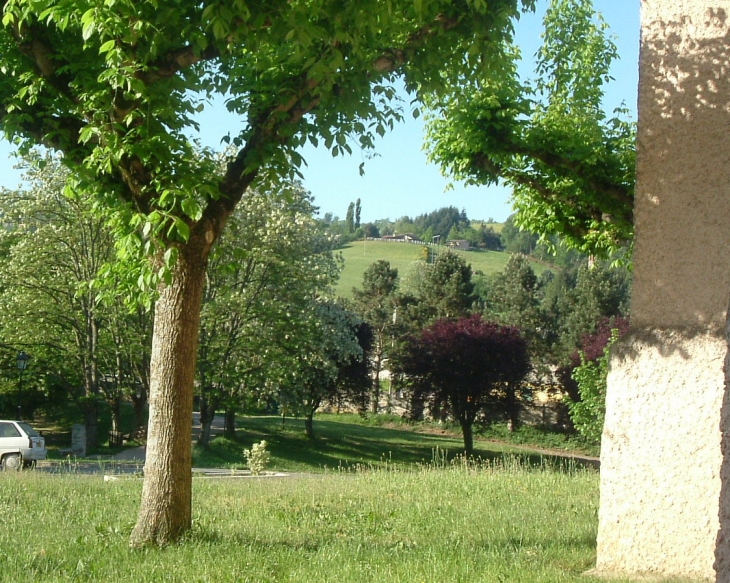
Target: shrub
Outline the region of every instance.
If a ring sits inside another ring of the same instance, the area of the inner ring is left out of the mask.
[[[266,450],[267,445],[267,441],[263,440],[260,442],[252,445],[251,449],[245,449],[244,454],[248,463],[250,471],[254,475],[259,475],[264,472],[265,468],[268,466],[271,456],[270,452]]]
[[[605,418],[605,401],[610,348],[619,339],[619,329],[612,329],[610,338],[604,349],[602,356],[589,361],[584,351],[580,352],[581,364],[573,370],[573,378],[578,385],[580,401],[568,399],[568,406],[573,423],[578,432],[586,438],[589,442],[599,444]]]

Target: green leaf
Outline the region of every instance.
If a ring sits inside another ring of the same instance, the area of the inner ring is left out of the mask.
[[[99,49],[99,54],[102,54],[108,52],[116,47],[116,40],[112,39],[103,43]]]

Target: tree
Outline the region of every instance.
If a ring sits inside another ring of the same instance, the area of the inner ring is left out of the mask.
[[[54,158],[34,156],[28,159],[27,191],[2,193],[2,208],[7,227],[0,232],[0,237],[9,242],[10,253],[0,268],[0,277],[5,284],[1,299],[4,313],[14,317],[2,321],[3,339],[34,347],[35,369],[46,365],[69,389],[66,398],[74,401],[83,413],[88,447],[99,446],[98,421],[100,400],[105,398],[112,412],[112,430],[119,433],[121,429],[120,400],[125,393],[134,399],[139,421],[146,399],[144,380],[148,364],[143,356],[149,353],[150,320],[143,312],[128,313],[112,288],[104,287],[101,276],[103,268],[114,254],[113,237],[103,218],[94,213],[94,202],[87,196],[64,197],[62,193],[67,174]]]
[[[352,234],[355,230],[355,205],[351,202],[348,206],[346,217],[345,222],[346,220],[346,229],[348,234]]]
[[[396,313],[397,308],[398,272],[397,268],[392,268],[389,262],[385,260],[378,260],[370,265],[363,274],[362,289],[353,288],[353,294],[355,306],[361,316],[372,328],[373,340],[370,356],[372,367],[372,389],[370,403],[371,412],[378,413],[381,393],[380,386],[380,374],[383,369],[383,364],[388,355],[389,347],[392,343],[397,324]]]
[[[514,390],[530,369],[526,343],[516,328],[503,326],[485,321],[479,314],[457,320],[440,319],[407,344],[399,360],[396,371],[409,377],[414,387],[413,396],[416,401],[430,400],[430,407],[450,414],[460,425],[463,433],[465,455],[473,455],[473,426],[480,413],[500,411],[508,413],[512,406]]]
[[[301,336],[300,352],[290,363],[288,380],[282,382],[278,397],[288,410],[302,413],[305,418],[305,433],[311,439],[315,438],[313,422],[314,415],[321,405],[326,402],[337,404],[347,401],[364,410],[370,383],[369,351],[372,340],[372,330],[353,313],[334,302],[315,301],[311,307],[308,330],[300,328],[297,333]]]
[[[420,321],[427,325],[440,318],[457,318],[465,316],[471,311],[474,300],[474,287],[471,268],[461,256],[451,251],[445,251],[438,256],[433,264],[429,265],[417,293],[420,304],[418,309]]]
[[[356,201],[355,211],[354,224],[355,229],[359,229],[361,226],[361,200],[359,197]]]
[[[504,325],[518,327],[532,345],[540,341],[545,322],[541,308],[538,284],[538,279],[527,258],[521,254],[513,254],[502,272],[498,273],[491,279],[487,293],[485,313],[489,319]]]
[[[526,255],[530,255],[535,249],[538,243],[539,237],[538,235],[519,228],[515,223],[515,215],[510,215],[504,223],[501,233],[501,239],[504,245],[505,252],[514,253],[520,253]]]
[[[497,61],[495,68],[503,67],[498,75],[460,79],[447,95],[430,100],[431,108],[439,113],[428,126],[429,155],[447,172],[470,183],[490,184],[502,179],[512,186],[517,225],[542,234],[560,234],[570,244],[588,253],[605,256],[630,242],[633,235],[633,201],[635,177],[635,124],[626,120],[626,110],[618,110],[609,118],[602,109],[603,87],[609,80],[610,63],[617,57],[616,48],[606,35],[606,24],[594,13],[591,0],[552,0],[544,19],[544,42],[537,55],[537,80],[532,84],[519,81],[516,61]]]
[[[562,314],[559,334],[563,352],[570,355],[580,345],[584,336],[595,332],[597,323],[603,318],[622,316],[628,314],[631,285],[631,277],[626,267],[614,267],[606,262],[599,262],[591,266],[587,264],[581,265],[577,271],[574,287],[563,293],[559,300],[559,310]]]
[[[244,403],[265,400],[268,395],[266,389],[288,369],[294,349],[292,339],[307,321],[312,297],[329,295],[340,271],[328,243],[317,231],[311,195],[296,183],[274,193],[251,192],[240,204],[211,259],[201,318],[199,360],[197,372],[201,419],[200,445],[207,445],[215,412],[224,406],[227,419]]]
[[[124,2],[89,3],[82,0],[55,0],[38,4],[28,0],[4,0],[0,38],[0,123],[6,135],[24,148],[40,143],[59,151],[73,173],[67,189],[94,193],[101,209],[112,214],[118,228],[117,242],[121,256],[133,260],[131,268],[120,269],[120,287],[134,294],[139,282],[157,292],[151,360],[150,417],[144,484],[139,517],[130,539],[133,546],[170,543],[191,527],[191,421],[200,310],[209,255],[237,205],[254,183],[264,190],[280,176],[295,174],[303,159],[296,149],[307,142],[322,143],[336,155],[351,151],[353,142],[366,149],[402,116],[391,83],[399,75],[419,97],[510,58],[502,49],[521,5],[532,6],[530,0],[500,0],[459,4],[446,1],[363,4],[326,0],[315,5],[303,0],[274,3],[234,3]],[[213,156],[197,151],[190,137],[199,128],[195,116],[213,96],[224,97],[227,109],[243,119],[241,132],[220,136],[234,147],[222,172]]]

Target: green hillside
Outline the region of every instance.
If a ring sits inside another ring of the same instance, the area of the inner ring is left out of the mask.
[[[338,295],[347,298],[352,297],[352,288],[361,286],[363,273],[368,266],[377,260],[382,259],[389,261],[392,266],[397,268],[401,276],[406,273],[411,264],[422,257],[423,246],[409,243],[365,241],[358,241],[348,244],[339,249],[345,261],[344,266],[337,289]],[[503,270],[509,260],[510,254],[504,252],[488,251],[457,251],[471,266],[473,271],[481,271],[486,274],[492,274]],[[538,274],[545,270],[545,266],[539,263],[533,262],[533,268]],[[439,249],[445,250],[444,246]]]

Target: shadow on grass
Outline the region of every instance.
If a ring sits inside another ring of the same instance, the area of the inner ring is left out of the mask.
[[[261,440],[266,440],[272,456],[272,469],[295,471],[321,471],[325,469],[351,468],[358,465],[381,467],[387,465],[411,465],[449,462],[464,451],[460,437],[447,434],[419,433],[410,428],[396,428],[367,425],[347,421],[315,420],[315,440],[305,437],[303,419],[287,418],[282,426],[281,417],[249,417],[243,419],[238,430],[236,440],[215,439],[208,449],[195,448],[195,465],[203,467],[245,466],[244,449]],[[475,457],[488,461],[501,461],[507,456],[517,458],[520,464],[535,467],[549,467],[562,470],[571,470],[581,466],[580,460],[536,453],[510,451],[509,447],[496,444],[491,448],[484,442],[476,441]]]

